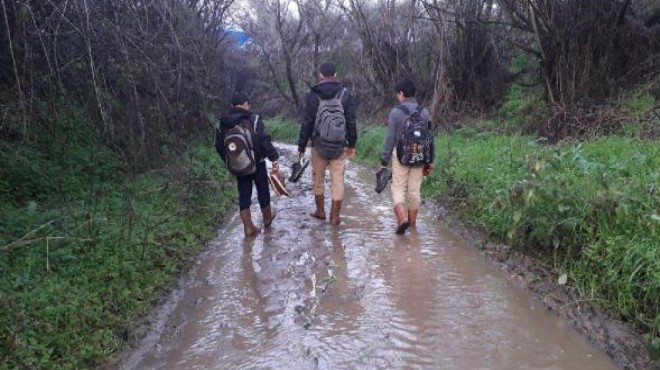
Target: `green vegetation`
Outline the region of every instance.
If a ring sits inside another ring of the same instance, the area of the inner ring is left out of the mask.
[[[543,121],[548,115],[547,105],[542,96],[542,92],[534,83],[535,76],[531,73],[539,68],[527,54],[520,54],[513,61],[509,68],[509,72],[519,76],[509,87],[499,112],[503,120],[504,125],[507,130],[520,131],[523,133],[532,133],[538,126],[539,122]]]
[[[267,128],[268,132],[271,136],[273,140],[282,141],[293,142],[297,141],[298,136],[299,128],[298,124],[293,121],[282,118],[274,118],[272,119],[268,119],[264,121]]]
[[[586,299],[594,299],[623,317],[656,333],[660,327],[660,314],[657,301],[660,296],[660,237],[660,196],[659,189],[660,147],[656,142],[614,137],[601,138],[582,144],[566,144],[549,147],[538,146],[538,141],[527,137],[495,135],[487,136],[468,136],[459,134],[439,138],[439,161],[444,171],[433,174],[425,189],[426,195],[468,206],[461,209],[465,219],[485,229],[495,237],[551,259],[557,272],[565,272]]]
[[[519,135],[503,135],[466,128],[438,138],[438,169],[424,182],[423,193],[456,210],[464,220],[485,230],[494,237],[546,259],[558,274],[567,273],[570,283],[578,288],[585,299],[592,299],[621,317],[656,335],[660,329],[660,313],[658,303],[660,295],[660,163],[660,146],[657,142],[623,137],[605,137],[582,143],[566,143],[555,146],[543,146],[543,140]],[[358,159],[369,164],[377,163],[384,138],[384,129],[379,126],[362,131],[357,146]],[[278,121],[277,126],[285,126],[286,122]]]
[[[206,143],[191,147],[182,158],[173,158],[170,166],[132,178],[123,175],[117,156],[99,144],[98,135],[84,123],[84,115],[73,109],[61,120],[62,126],[52,135],[40,135],[41,140],[25,144],[0,141],[0,201],[0,326],[0,369],[68,369],[93,368],[121,349],[137,322],[143,318],[204,246],[203,240],[212,237],[215,225],[234,199],[234,188],[210,144]]]

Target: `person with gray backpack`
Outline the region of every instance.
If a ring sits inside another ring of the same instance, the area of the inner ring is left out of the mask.
[[[377,183],[387,170],[388,165],[392,160],[391,185],[393,208],[397,221],[396,234],[404,234],[409,227],[415,228],[418,213],[421,203],[421,186],[423,177],[429,175],[435,167],[434,161],[435,157],[434,138],[431,128],[429,111],[421,106],[414,97],[416,90],[414,83],[408,79],[402,79],[396,83],[394,87],[398,104],[391,110],[387,123],[387,131],[380,162],[381,169],[377,175]],[[375,191],[382,191],[383,187],[381,182]],[[408,209],[406,212],[406,194],[408,199]]]
[[[312,87],[305,100],[305,106],[301,122],[298,144],[299,156],[303,158],[308,143],[311,139],[312,146],[311,153],[312,161],[313,190],[315,198],[315,211],[311,213],[312,217],[326,220],[326,215],[324,206],[325,182],[325,173],[329,168],[331,179],[331,194],[332,198],[329,221],[333,225],[339,225],[341,208],[344,196],[344,170],[346,159],[354,157],[357,138],[356,117],[356,108],[351,92],[342,85],[336,78],[336,72],[334,63],[323,63],[319,68],[320,82]]]
[[[269,182],[265,159],[267,158],[271,161],[273,174],[278,175],[279,169],[278,160],[279,154],[272,142],[263,122],[258,115],[251,112],[248,96],[243,93],[235,93],[231,100],[231,109],[222,119],[216,131],[216,139],[215,146],[221,158],[226,164],[229,171],[236,177],[238,189],[240,217],[243,223],[245,236],[250,237],[261,231],[253,224],[250,210],[253,186],[257,188],[257,196],[263,218],[264,227],[269,227],[277,214],[271,206]]]

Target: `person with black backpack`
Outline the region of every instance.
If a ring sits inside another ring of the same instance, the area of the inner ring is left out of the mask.
[[[223,116],[217,129],[215,147],[228,169],[236,178],[238,186],[240,217],[244,226],[245,237],[253,236],[260,231],[252,221],[250,209],[253,185],[256,186],[258,199],[263,218],[264,227],[270,227],[276,214],[271,205],[268,175],[265,161],[267,157],[272,163],[272,173],[279,176],[279,167],[278,163],[279,153],[273,145],[270,136],[267,132],[264,124],[258,115],[251,112],[248,96],[243,93],[235,93],[231,100],[231,108],[227,114]]]
[[[392,109],[388,119],[386,137],[380,162],[381,172],[386,170],[392,156],[396,157],[392,162],[392,190],[393,208],[397,221],[396,234],[404,234],[408,227],[416,227],[417,216],[421,203],[421,186],[423,177],[429,175],[435,167],[434,162],[435,155],[434,140],[430,125],[430,112],[421,106],[414,97],[416,91],[414,83],[408,79],[402,79],[395,84],[396,97],[399,104]],[[408,212],[405,204],[406,192],[408,197]]]
[[[357,138],[355,103],[351,94],[336,78],[336,72],[334,63],[324,63],[319,67],[320,77],[320,82],[311,88],[305,99],[305,106],[301,122],[298,144],[299,156],[303,158],[307,144],[310,139],[312,143],[312,156],[313,188],[316,209],[310,216],[320,219],[327,219],[324,207],[325,179],[326,168],[330,170],[331,180],[331,195],[332,199],[329,223],[333,225],[339,225],[341,208],[344,195],[344,170],[346,159],[354,157]]]

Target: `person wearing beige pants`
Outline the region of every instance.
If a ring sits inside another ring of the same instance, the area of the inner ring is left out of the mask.
[[[416,222],[421,203],[421,186],[423,177],[431,172],[435,166],[433,162],[426,165],[417,165],[411,166],[403,165],[399,162],[396,150],[402,126],[409,116],[404,111],[414,112],[419,110],[421,118],[426,122],[430,122],[430,114],[427,109],[422,109],[414,97],[415,93],[415,86],[411,80],[405,79],[397,82],[395,86],[396,96],[400,106],[394,107],[390,113],[387,124],[387,132],[380,163],[381,168],[387,168],[391,159],[392,163],[392,184],[391,188],[392,194],[393,210],[397,220],[396,234],[404,234],[409,227],[416,227]],[[434,148],[431,144],[431,161],[434,156]],[[406,195],[408,205],[406,213]]]
[[[335,64],[326,62],[319,67],[319,83],[311,88],[305,99],[303,114],[301,120],[298,144],[298,151],[300,158],[304,156],[308,141],[312,141],[312,163],[315,210],[310,214],[312,217],[325,220],[326,216],[324,205],[325,178],[326,170],[330,169],[331,183],[331,194],[332,198],[329,221],[330,225],[339,225],[341,208],[344,196],[344,170],[346,159],[354,156],[357,138],[356,117],[356,107],[351,92],[342,85],[336,78]],[[342,107],[345,125],[345,141],[338,146],[337,153],[326,157],[321,156],[317,150],[319,143],[319,138],[315,129],[316,121],[321,101],[326,101],[334,98],[339,98]]]
[[[421,186],[423,178],[423,166],[405,166],[400,164],[398,160],[392,160],[392,184],[391,188],[392,194],[392,201],[394,205],[402,204],[406,205],[406,195],[407,195],[409,214],[408,220],[411,226],[415,227],[416,216],[421,204]],[[396,148],[391,155],[396,159]]]

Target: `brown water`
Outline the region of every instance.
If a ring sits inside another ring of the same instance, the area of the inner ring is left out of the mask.
[[[279,214],[272,227],[251,241],[244,241],[241,223],[236,217],[228,221],[191,275],[173,295],[142,344],[120,367],[124,369],[531,369],[615,369],[610,360],[525,293],[509,283],[500,271],[489,264],[482,254],[461,240],[429,213],[420,212],[418,231],[396,237],[388,189],[380,195],[375,194],[371,171],[350,163],[347,172],[347,190],[341,227],[336,228],[308,216],[313,204],[310,168],[298,184],[287,184],[293,196],[273,200]]]

